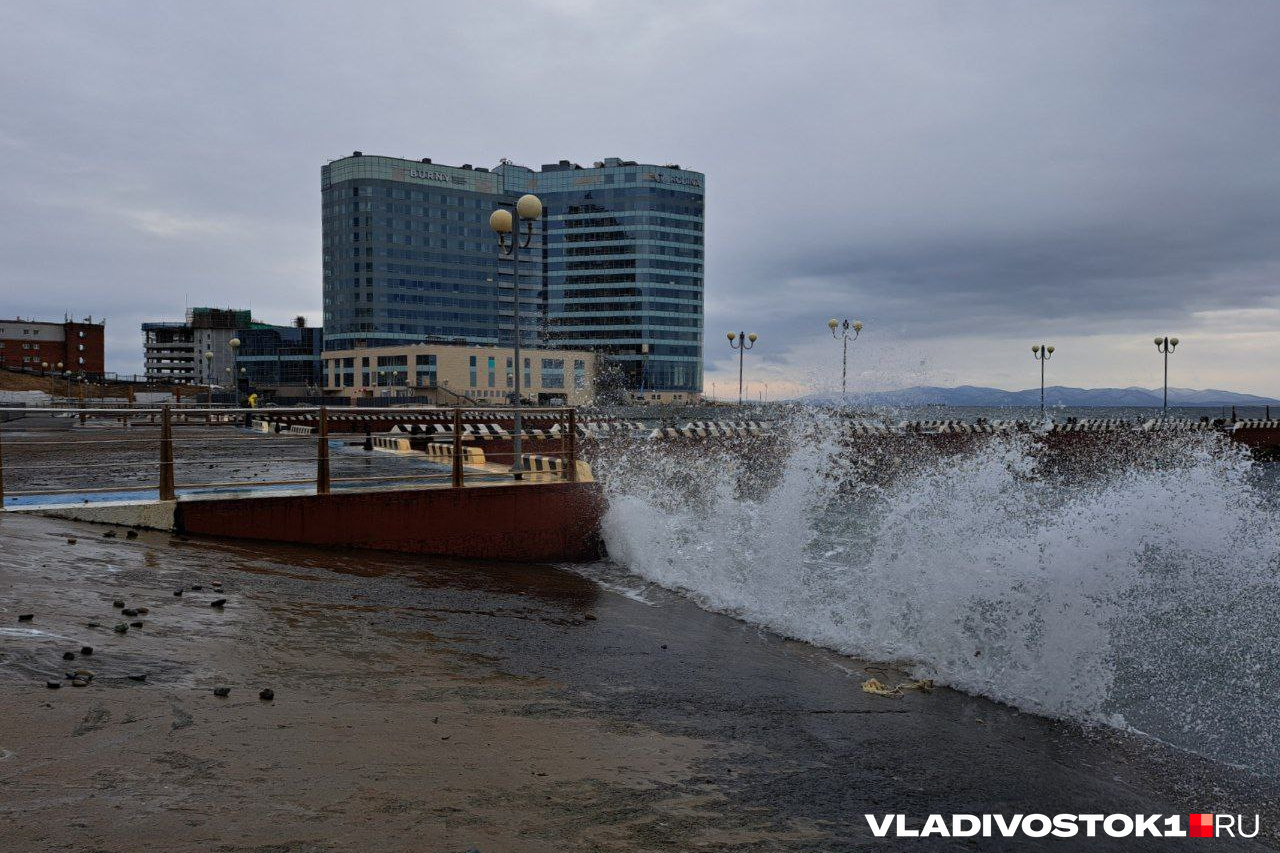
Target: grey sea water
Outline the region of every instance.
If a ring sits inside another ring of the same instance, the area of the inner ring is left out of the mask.
[[[839,419],[822,410],[767,408],[740,412],[707,411],[701,420],[738,420],[772,415],[787,440],[775,456],[744,458],[712,449],[674,456],[642,446],[600,472],[610,499],[604,534],[612,562],[627,573],[691,597],[703,605],[798,639],[862,658],[901,663],[959,689],[996,699],[1031,712],[1133,730],[1228,764],[1280,777],[1280,476],[1280,467],[1255,462],[1237,447],[1212,436],[1184,435],[1082,476],[1050,468],[1027,435],[998,438],[963,456],[915,460],[887,479],[842,443]],[[1005,410],[925,410],[882,412],[883,419],[1014,418],[1028,413]],[[1055,416],[1149,418],[1152,412],[1092,409]]]

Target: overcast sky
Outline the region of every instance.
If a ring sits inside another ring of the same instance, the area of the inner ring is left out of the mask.
[[[250,307],[265,322],[321,317],[319,167],[353,151],[491,166],[504,156],[526,165],[617,156],[652,163],[675,162],[707,173],[707,389],[736,394],[737,362],[722,334],[731,327],[761,334],[748,364],[753,396],[828,388],[839,381],[839,346],[826,331],[828,317],[858,317],[867,327],[852,348],[851,388],[878,389],[914,384],[1034,386],[1039,374],[1028,347],[1040,339],[1058,345],[1049,383],[1090,386],[1159,385],[1161,363],[1150,338],[1166,332],[1184,339],[1172,362],[1172,384],[1280,395],[1280,4],[1272,0],[896,2],[472,2],[73,2],[11,0],[0,7],[0,177],[8,201],[0,209],[0,316],[107,316],[109,370],[141,370],[140,321],[181,318],[187,303]]]

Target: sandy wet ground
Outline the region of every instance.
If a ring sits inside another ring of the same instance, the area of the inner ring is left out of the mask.
[[[499,659],[456,642],[481,638],[508,622],[534,622],[565,630],[590,625],[598,591],[574,575],[511,567],[495,573],[443,564],[423,570],[409,561],[296,551],[272,554],[144,532],[135,540],[102,538],[103,529],[10,515],[0,525],[0,819],[6,830],[2,849],[114,850],[459,850],[671,849],[688,844],[799,838],[806,833],[758,809],[732,809],[714,785],[693,779],[711,744],[575,709],[551,679],[507,671]],[[126,621],[112,600],[150,609],[126,635],[111,630]],[[82,667],[95,673],[90,686],[74,687],[62,676]],[[276,692],[270,703],[257,698],[267,686]],[[224,609],[209,607],[215,596],[229,599]],[[50,677],[64,682],[58,691],[43,686]],[[18,611],[35,613],[32,622],[17,622]],[[226,699],[212,693],[220,685],[232,688]]]
[[[91,851],[454,851],[849,850],[870,843],[863,812],[1261,812],[1271,845],[1279,826],[1275,783],[1207,764],[1132,738],[1058,725],[948,690],[881,700],[857,689],[867,672],[852,660],[787,641],[650,590],[645,604],[553,567],[481,565],[376,554],[190,540],[150,532],[104,539],[105,528],[9,513],[0,524],[0,849]],[[903,849],[1038,849],[1035,841],[981,843],[901,842]],[[150,609],[125,635],[114,599]],[[1162,844],[1094,839],[1086,849],[1169,849]],[[95,672],[91,685],[75,688],[61,676],[82,667]]]

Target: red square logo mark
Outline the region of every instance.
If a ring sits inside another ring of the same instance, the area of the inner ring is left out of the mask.
[[[1189,837],[1214,837],[1214,825],[1213,814],[1205,813],[1193,813],[1189,815]]]

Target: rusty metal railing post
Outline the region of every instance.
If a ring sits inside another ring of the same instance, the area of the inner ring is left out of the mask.
[[[174,465],[172,436],[172,422],[170,406],[165,404],[162,410],[160,448],[159,497],[161,501],[175,501]]]
[[[316,488],[317,494],[329,494],[331,487],[328,436],[328,424],[327,409],[324,405],[319,410],[317,436],[317,467]]]
[[[567,414],[567,449],[565,463],[565,479],[569,482],[576,482],[576,409],[570,408]]]
[[[455,406],[453,421],[452,483],[452,487],[459,488],[464,487],[463,449],[462,440],[462,430],[461,409]]]

